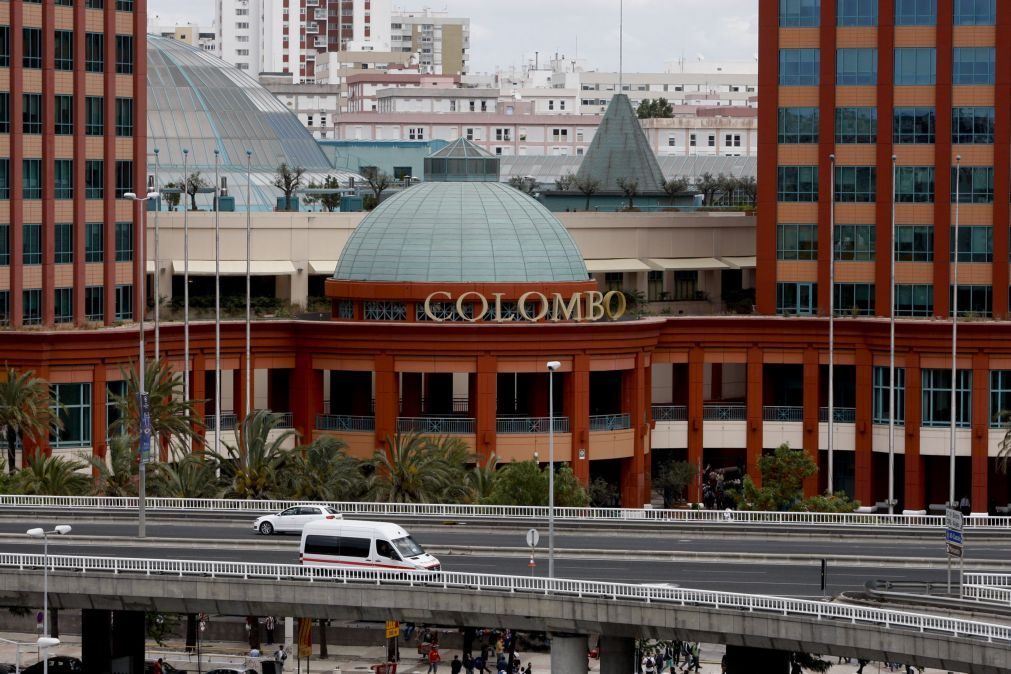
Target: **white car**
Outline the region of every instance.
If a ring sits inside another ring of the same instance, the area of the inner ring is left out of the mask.
[[[278,513],[259,517],[253,524],[253,529],[263,535],[270,535],[276,533],[300,533],[307,522],[319,520],[330,520],[343,519],[342,514],[327,506],[315,505],[300,505],[288,508]]]

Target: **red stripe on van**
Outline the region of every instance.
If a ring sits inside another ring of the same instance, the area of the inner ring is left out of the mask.
[[[385,568],[403,570],[413,570],[419,568],[412,566],[399,566],[366,562],[360,562],[338,561],[316,558],[304,557],[301,562],[314,562],[330,564],[334,564],[355,566],[375,568]],[[427,570],[433,567],[422,567]]]

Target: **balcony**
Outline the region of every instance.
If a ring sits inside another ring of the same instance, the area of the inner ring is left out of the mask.
[[[221,425],[220,427],[222,431],[231,431],[236,429],[238,421],[235,413],[226,412],[221,414]],[[212,432],[216,429],[216,415],[205,415],[204,419],[205,431]]]
[[[556,416],[553,420],[549,417],[498,417],[496,421],[496,432],[500,434],[538,434],[547,433],[552,426],[555,433],[568,433],[570,429],[569,418]]]
[[[590,415],[590,431],[614,431],[631,429],[630,414],[612,414],[610,415]]]
[[[652,405],[653,420],[657,422],[683,422],[687,421],[687,407],[684,405]]]
[[[324,431],[369,432],[375,432],[375,418],[372,416],[361,416],[324,414],[316,416],[316,429]]]
[[[745,403],[727,402],[729,403],[705,404],[703,410],[703,421],[746,421],[746,407]]]
[[[803,422],[804,418],[804,410],[803,406],[763,406],[763,420],[770,422],[790,423],[795,422]]]
[[[398,417],[397,422],[397,432],[410,432],[426,434],[473,434],[475,430],[475,422],[474,418],[454,417]]]
[[[832,416],[834,423],[855,423],[855,408],[841,407],[834,407]],[[829,419],[829,411],[828,407],[821,407],[819,410],[819,421],[827,423]]]

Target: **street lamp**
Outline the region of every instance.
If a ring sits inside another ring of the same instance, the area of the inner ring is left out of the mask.
[[[830,200],[829,247],[829,306],[828,329],[828,407],[827,430],[828,477],[827,481],[829,494],[835,494],[834,483],[834,351],[835,339],[834,326],[835,304],[835,167],[836,158],[835,154],[830,154]]]
[[[952,299],[951,372],[950,433],[949,482],[949,508],[957,508],[955,488],[957,428],[958,397],[957,342],[958,320],[959,250],[959,215],[960,193],[960,155],[956,155],[955,187],[954,240],[953,274],[951,295]]]
[[[548,574],[549,578],[554,578],[554,531],[555,519],[554,504],[555,500],[554,489],[554,411],[553,388],[553,375],[561,366],[560,361],[550,361],[545,364],[549,372],[549,496],[548,500],[549,516],[549,563]]]
[[[215,429],[214,449],[215,455],[220,455],[221,415],[221,342],[220,267],[220,178],[220,149],[214,148],[215,176],[213,204],[214,211],[215,249],[215,394]]]
[[[138,436],[139,440],[138,453],[139,458],[138,475],[138,538],[144,538],[146,525],[145,507],[146,493],[146,463],[149,459],[150,447],[150,421],[146,411],[145,326],[146,292],[145,288],[146,276],[146,235],[145,222],[146,202],[151,199],[159,199],[159,192],[152,191],[142,198],[132,192],[126,193],[123,197],[140,205],[141,234],[138,238],[137,255],[142,273],[138,275],[138,294],[141,300],[138,322],[139,341],[138,380]]]
[[[243,419],[249,416],[252,404],[251,397],[251,375],[252,371],[251,350],[251,210],[251,162],[252,150],[246,149],[247,167],[246,175],[247,179],[246,210],[246,276],[245,281],[246,285],[245,344],[245,401]]]
[[[889,407],[888,430],[888,514],[893,515],[896,503],[894,494],[895,478],[895,421],[896,417],[895,374],[895,333],[896,327],[895,318],[896,302],[895,298],[896,240],[896,210],[897,180],[896,155],[892,155],[892,195],[890,237],[891,242],[890,279],[889,342]]]
[[[43,635],[36,642],[43,653],[43,674],[48,674],[48,649],[59,644],[59,639],[49,637],[48,602],[48,535],[52,534],[65,535],[71,532],[71,525],[57,525],[51,532],[41,528],[32,528],[25,533],[34,539],[43,538],[44,545],[43,575],[44,579],[43,598]]]

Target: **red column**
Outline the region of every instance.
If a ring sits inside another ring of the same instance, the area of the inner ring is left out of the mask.
[[[105,49],[104,84],[104,135],[102,139],[104,151],[104,182],[103,225],[105,250],[103,272],[104,298],[104,323],[109,326],[115,321],[116,299],[116,261],[115,228],[118,220],[115,195],[116,183],[116,148],[115,125],[116,75],[115,69],[116,59],[116,30],[115,11],[107,9],[104,16]]]
[[[649,430],[647,407],[648,403],[646,392],[646,366],[647,358],[645,353],[640,352],[636,354],[634,370],[626,373],[629,383],[630,405],[629,410],[631,425],[634,435],[634,452],[631,464],[631,481],[636,499],[634,503],[636,508],[650,501],[649,488],[649,477],[650,467],[647,462],[646,443]]]
[[[497,419],[497,358],[492,355],[478,356],[475,383],[476,395],[472,396],[476,403],[476,409],[472,409],[471,413],[475,415],[477,450],[482,466],[496,449]]]
[[[818,172],[818,241],[826,243],[818,247],[817,268],[817,306],[819,315],[827,315],[831,289],[830,278],[831,251],[827,243],[831,240],[831,212],[834,202],[831,178],[832,169],[829,155],[834,151],[836,94],[835,80],[836,76],[836,47],[837,35],[836,0],[822,0],[819,42],[820,50],[820,64],[818,96],[820,111],[819,123]]]
[[[377,447],[385,447],[387,438],[391,438],[396,434],[397,418],[399,411],[398,388],[393,355],[378,355],[375,360],[375,430]]]
[[[1011,186],[1011,152],[995,152],[994,157],[993,251],[992,279],[993,293],[993,314],[995,318],[1005,317],[1008,313],[1009,267],[1009,226],[1011,219],[1009,190]],[[994,148],[1008,148],[1011,144],[1011,50],[999,47],[996,51],[995,127]],[[997,3],[997,35],[1004,36],[1011,35],[1011,3]]]
[[[107,430],[108,424],[106,402],[107,376],[104,364],[99,364],[94,368],[92,391],[92,451],[94,456],[105,458],[107,450]],[[93,477],[98,478],[97,471],[92,469]]]
[[[291,382],[291,393],[290,397],[295,430],[300,434],[302,442],[312,442],[315,425],[316,415],[323,412],[323,372],[312,367],[312,354],[305,350],[301,350],[296,353],[295,367]]]
[[[73,71],[73,113],[76,127],[73,137],[73,154],[74,158],[73,175],[74,192],[73,209],[73,314],[75,324],[79,326],[85,324],[85,292],[86,280],[85,251],[86,243],[85,232],[86,212],[85,164],[87,153],[86,137],[84,131],[84,122],[86,114],[86,84],[84,64],[86,55],[85,41],[75,34],[74,47],[75,67]],[[74,26],[84,26],[86,21],[85,3],[78,2],[73,5]],[[135,124],[138,112],[135,108]]]
[[[988,512],[989,506],[988,474],[989,406],[989,385],[990,381],[988,354],[981,352],[973,354],[972,365],[971,465],[971,511],[984,513]],[[961,498],[957,493],[955,498]]]
[[[757,214],[758,235],[756,239],[757,268],[756,273],[756,302],[759,314],[774,314],[776,310],[776,238],[777,216],[777,187],[775,179],[778,160],[778,113],[779,75],[778,71],[779,55],[779,0],[759,0],[759,86],[762,93],[762,104],[759,108],[758,149],[758,174],[769,177],[759,182],[758,200],[762,205]]]
[[[756,485],[761,487],[761,476],[759,468],[759,460],[762,456],[764,443],[763,428],[763,354],[760,348],[753,347],[748,350],[747,359],[747,379],[746,406],[747,424],[746,447],[746,471]]]
[[[818,466],[819,461],[820,429],[819,416],[819,354],[814,348],[804,350],[803,363],[803,427],[804,431],[803,440],[803,448]],[[804,497],[816,496],[818,492],[819,478],[817,474],[804,481]]]
[[[952,155],[951,134],[945,131],[951,128],[953,43],[953,27],[951,21],[938,21],[936,29],[936,81],[935,92],[936,128],[941,131],[936,135],[935,151],[934,228],[934,315],[944,317],[949,316],[950,274],[950,227],[952,222],[951,213],[951,168],[953,164]],[[937,0],[937,17],[953,17],[953,0]],[[879,120],[882,112],[879,107]]]
[[[201,351],[191,352],[192,368],[190,375],[190,384],[192,391],[191,400],[194,400],[194,412],[197,419],[201,422],[198,432],[198,437],[193,446],[193,452],[202,452],[205,446],[204,441],[207,430],[203,424],[206,413],[206,358]],[[106,297],[107,303],[110,298]]]
[[[876,232],[877,252],[875,263],[875,298],[876,314],[883,316],[891,316],[890,280],[891,257],[888,253],[893,249],[891,227],[891,200],[893,181],[891,157],[893,153],[894,63],[893,53],[894,41],[894,0],[881,0],[879,8],[878,48],[877,101],[877,112],[878,116],[876,153],[877,173],[876,185],[877,197],[875,211],[877,223]],[[938,140],[950,127],[937,127],[946,131],[938,134]]]
[[[872,470],[873,454],[873,412],[872,405],[873,361],[870,349],[863,347],[856,350],[855,357],[856,413],[855,424],[855,499],[866,505],[874,503]]]
[[[406,417],[417,417],[422,415],[421,403],[423,397],[423,389],[422,385],[423,377],[422,373],[412,372],[402,372],[399,376],[401,386],[402,404],[402,415]]]
[[[9,314],[11,328],[22,327],[23,313],[23,230],[24,216],[23,183],[24,136],[20,133],[11,133],[9,137],[10,148],[9,183],[9,244],[10,258],[9,281],[10,293]],[[20,57],[23,53],[23,14],[24,6],[22,2],[10,2],[9,6],[10,16],[10,45],[11,49],[10,68],[10,116],[12,127],[16,128],[23,116],[23,62]],[[23,460],[28,453],[28,444],[24,445]]]
[[[689,383],[688,402],[688,461],[698,469],[699,475],[697,479],[693,481],[687,492],[689,502],[696,503],[701,502],[701,480],[703,445],[704,378],[704,351],[699,347],[693,347],[689,353],[688,374]]]
[[[921,389],[922,383],[919,354],[909,353],[905,355],[905,394],[906,408],[905,413],[904,482],[904,510],[925,510],[923,475],[923,462],[920,452],[920,431],[922,416],[922,400]]]
[[[148,192],[147,185],[147,47],[146,43],[147,27],[147,3],[135,3],[132,31],[134,43],[134,65],[133,82],[134,114],[133,152],[134,172],[134,192],[142,196]],[[135,261],[133,280],[134,290],[134,316],[139,317],[147,308],[146,296],[140,292],[142,278],[146,279],[146,255],[139,254],[147,249],[146,230],[140,225],[148,223],[146,217],[141,217],[135,209],[134,216]],[[148,204],[144,202],[145,216]]]
[[[41,229],[42,233],[42,325],[53,325],[54,319],[55,245],[54,241],[55,227],[55,184],[53,178],[55,167],[55,116],[54,112],[55,96],[55,71],[54,30],[44,29],[42,33],[42,53],[43,57],[42,88],[43,131],[42,140],[42,164],[43,176],[48,177],[43,180]],[[53,26],[55,22],[55,4],[45,1],[42,6],[43,18],[42,26]]]
[[[573,370],[565,379],[565,405],[569,418],[573,453],[572,468],[576,477],[585,485],[589,485],[589,467],[591,456],[591,449],[589,440],[590,394],[589,358],[587,355],[580,354],[573,357]],[[580,449],[584,452],[584,459],[579,459]]]

